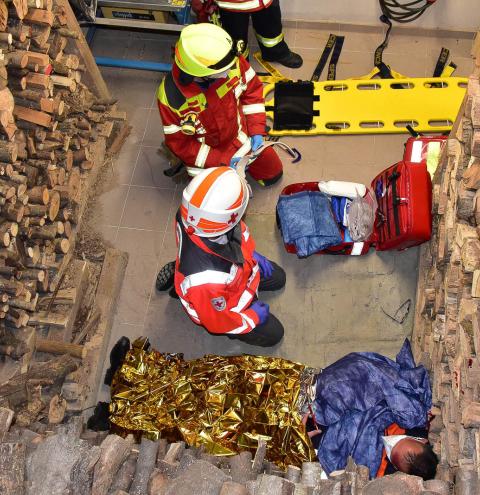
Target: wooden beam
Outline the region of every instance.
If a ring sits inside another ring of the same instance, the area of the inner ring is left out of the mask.
[[[85,73],[85,80],[86,84],[92,92],[102,100],[111,100],[111,94],[96,63],[92,53],[81,30],[76,18],[69,4],[68,0],[58,0],[57,5],[64,8],[67,18],[67,28],[80,34],[79,35],[78,39],[70,39],[69,41],[76,49],[77,53],[86,69]]]

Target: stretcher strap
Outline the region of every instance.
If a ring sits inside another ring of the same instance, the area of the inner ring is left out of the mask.
[[[335,80],[336,76],[336,66],[340,56],[344,41],[344,36],[339,36],[332,34],[330,34],[318,63],[314,71],[310,80],[313,81],[319,81],[322,73],[327,63],[329,57],[332,52],[332,56],[329,65],[327,79],[330,80]]]
[[[274,81],[280,81],[289,80],[282,73],[271,64],[267,61],[263,60],[261,56],[261,52],[255,52],[254,57],[263,68],[267,71],[266,73],[258,72],[257,73],[258,76],[266,77],[271,76]]]
[[[440,77],[451,77],[457,68],[457,65],[453,62],[451,61],[443,70]]]
[[[313,81],[319,81],[322,72],[327,62],[330,55],[332,49],[335,44],[336,40],[336,35],[330,34],[323,51],[318,63],[314,71],[310,80]]]
[[[344,41],[344,36],[337,36],[335,44],[330,62],[327,76],[327,80],[336,80],[336,67],[340,56]]]
[[[442,47],[438,58],[436,64],[433,74],[433,77],[441,77],[447,62],[449,55],[449,49]]]
[[[392,28],[392,24],[390,20],[384,15],[380,16],[380,21],[388,25],[388,28],[385,37],[383,41],[376,49],[374,55],[374,64],[379,70],[380,77],[383,79],[389,79],[393,78],[390,68],[383,62],[383,53],[384,49],[388,46],[389,36]]]

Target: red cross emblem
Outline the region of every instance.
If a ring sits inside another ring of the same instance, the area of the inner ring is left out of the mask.
[[[195,221],[195,218],[192,216],[190,216],[189,219],[192,223],[193,222]]]
[[[211,299],[211,302],[214,309],[218,311],[223,311],[226,307],[226,301],[224,297],[222,296],[220,297],[219,297]]]
[[[228,220],[229,225],[231,222],[232,224],[237,220],[235,219],[239,216],[238,215],[237,213],[232,213],[232,214],[229,221]]]

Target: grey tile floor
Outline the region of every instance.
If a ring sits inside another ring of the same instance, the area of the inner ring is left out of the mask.
[[[316,366],[325,366],[350,351],[375,351],[394,356],[404,338],[411,334],[413,306],[409,316],[402,325],[392,321],[383,312],[393,313],[407,299],[415,300],[417,249],[400,252],[371,253],[363,257],[314,256],[302,261],[286,253],[275,225],[275,205],[280,190],[289,183],[307,180],[334,179],[367,183],[380,171],[401,158],[406,135],[288,137],[286,141],[301,150],[304,159],[296,166],[284,160],[285,174],[282,183],[268,189],[253,186],[255,195],[249,207],[247,221],[256,239],[259,251],[281,264],[287,272],[287,286],[283,291],[265,296],[273,312],[283,321],[286,331],[284,341],[274,349],[260,349],[210,335],[190,321],[177,301],[155,291],[154,282],[158,268],[175,257],[173,216],[179,204],[183,185],[177,185],[162,174],[168,163],[157,151],[163,136],[154,94],[163,74],[102,67],[102,72],[112,92],[127,111],[133,130],[114,166],[101,200],[103,206],[100,221],[105,238],[115,246],[129,253],[129,262],[112,331],[110,348],[122,334],[134,338],[145,334],[158,350],[184,353],[188,358],[210,353],[228,354],[259,353],[276,355]],[[469,75],[471,64],[469,53],[472,36],[456,37],[447,33],[425,32],[419,37],[394,31],[384,57],[385,61],[398,71],[413,76],[431,75],[441,45],[449,48],[458,67],[457,75]],[[99,29],[94,37],[94,54],[169,62],[174,38],[164,35]],[[372,67],[373,51],[383,38],[383,29],[341,28],[346,38],[337,73],[338,78],[367,74]],[[309,78],[330,32],[338,33],[339,25],[332,24],[321,30],[292,25],[285,30],[291,47],[302,54],[306,63],[299,71],[283,71],[294,78]],[[108,389],[103,387],[99,397],[107,397]]]

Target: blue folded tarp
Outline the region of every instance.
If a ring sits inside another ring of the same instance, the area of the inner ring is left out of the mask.
[[[288,195],[280,195],[277,206],[277,210],[284,243],[295,245],[298,257],[305,257],[327,248],[342,243],[342,238],[338,226],[333,216],[330,201],[328,196],[318,191],[306,191]]]
[[[318,458],[326,473],[345,468],[349,456],[352,456],[355,462],[369,467],[371,477],[375,477],[381,462],[383,445],[381,438],[386,427],[394,423],[405,429],[411,429],[426,426],[428,413],[432,404],[431,390],[427,370],[422,366],[415,365],[409,341],[406,340],[395,361],[375,353],[351,353],[323,370],[318,376],[316,387],[315,414],[316,421],[324,431],[318,450]]]

